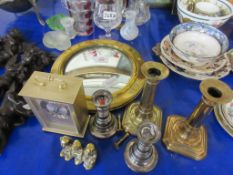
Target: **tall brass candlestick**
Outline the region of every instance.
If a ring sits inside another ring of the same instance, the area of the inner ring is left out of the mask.
[[[164,79],[169,75],[169,71],[165,65],[155,62],[151,62],[151,61],[143,64],[141,68],[141,71],[146,80],[140,102],[132,103],[126,110],[124,114],[122,124],[125,132],[126,132],[125,136],[114,144],[116,148],[119,148],[120,143],[121,144],[127,139],[130,134],[135,135],[140,124],[146,120],[151,122],[158,126],[159,127],[161,127],[162,121],[162,113],[161,109],[157,106],[154,105],[154,100],[156,88],[160,81]]]
[[[200,89],[202,93],[202,98],[197,106],[194,110],[190,117],[186,119],[182,116],[176,115],[169,116],[167,120],[163,141],[166,145],[167,149],[172,151],[197,160],[201,160],[206,156],[207,152],[207,133],[205,128],[202,124],[203,119],[209,115],[212,111],[214,106],[218,104],[224,104],[230,102],[233,97],[233,94],[231,90],[226,84],[219,80],[215,79],[208,79],[203,81],[200,85]]]

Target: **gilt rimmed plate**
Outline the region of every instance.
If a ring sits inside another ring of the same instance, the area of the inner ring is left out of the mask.
[[[223,114],[230,125],[233,127],[233,99],[231,102],[224,105],[221,105],[222,110]]]
[[[233,137],[233,99],[231,102],[224,105],[217,105],[214,109],[215,115],[218,122],[222,127],[229,135]]]
[[[206,63],[206,64],[202,66],[198,66],[190,62],[185,61],[177,56],[173,50],[172,51],[172,46],[170,42],[169,36],[167,35],[162,41],[160,46],[162,47],[160,48],[163,56],[169,61],[180,68],[182,68],[188,70],[192,72],[199,73],[203,74],[210,73],[210,74],[219,70],[227,63],[226,58],[223,56],[215,60],[215,62],[211,63]]]
[[[214,78],[218,79],[222,78],[226,76],[230,73],[231,69],[231,65],[229,60],[227,60],[226,64],[220,69],[219,70],[214,72],[210,74],[204,74],[196,73],[186,69],[181,68],[175,65],[168,60],[162,55],[160,55],[160,58],[165,65],[170,69],[178,74],[183,76],[187,78],[198,80],[204,80],[210,78]]]

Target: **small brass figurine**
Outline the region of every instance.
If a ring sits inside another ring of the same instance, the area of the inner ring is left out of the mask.
[[[60,143],[62,147],[62,149],[60,153],[60,157],[64,157],[65,160],[68,161],[72,159],[71,149],[72,147],[72,140],[71,138],[67,136],[64,136],[60,138]]]
[[[72,158],[73,156],[75,165],[79,165],[84,161],[82,160],[83,154],[83,149],[80,141],[79,140],[75,140],[72,145],[71,150]]]
[[[205,128],[202,124],[203,119],[208,116],[211,111],[213,110],[213,106],[217,104],[224,104],[230,102],[233,97],[233,94],[231,90],[226,84],[219,80],[215,79],[207,79],[202,81],[200,85],[200,89],[203,96],[198,105],[194,110],[190,117],[186,120],[183,116],[175,115],[169,116],[167,120],[163,141],[166,145],[167,149],[172,151],[197,160],[201,160],[206,156],[207,152],[207,133]]]
[[[108,138],[112,136],[116,133],[118,126],[117,120],[115,116],[109,112],[109,107],[112,101],[112,96],[110,92],[106,90],[97,90],[93,95],[93,102],[96,106],[97,112],[91,119],[90,124],[90,130],[91,134],[98,138]]]
[[[160,81],[168,77],[169,73],[169,71],[167,67],[162,64],[155,62],[151,62],[151,61],[143,64],[141,68],[142,73],[146,79],[142,95],[140,102],[132,103],[126,110],[124,114],[122,124],[124,129],[126,133],[125,136],[114,144],[116,148],[119,148],[120,144],[122,144],[125,139],[128,138],[129,134],[136,135],[137,130],[139,126],[143,121],[148,120],[155,124],[159,127],[161,127],[162,121],[162,113],[161,109],[157,106],[154,105],[154,100],[156,88]]]
[[[88,144],[87,145],[84,150],[83,157],[83,165],[86,170],[89,170],[93,168],[96,162],[97,156],[97,152],[95,147],[94,144],[90,143]]]
[[[131,141],[127,144],[126,149],[124,155],[125,161],[127,165],[130,169],[134,171],[143,173],[148,172],[154,169],[158,161],[158,154],[156,149],[153,144],[157,142],[160,138],[161,136],[160,127],[157,126],[153,123],[149,122],[145,122],[140,125],[138,129],[137,135],[137,139],[135,139]]]

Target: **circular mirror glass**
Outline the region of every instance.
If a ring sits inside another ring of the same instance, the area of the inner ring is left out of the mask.
[[[51,72],[54,73],[71,76],[82,78],[86,97],[87,106],[88,110],[92,111],[96,110],[96,107],[92,101],[92,96],[95,91],[102,89],[108,90],[112,93],[113,99],[110,108],[112,110],[123,106],[132,101],[140,92],[143,87],[144,83],[144,78],[141,73],[140,68],[143,62],[139,54],[135,49],[128,45],[117,41],[104,39],[106,40],[90,40],[79,43],[71,47],[61,54],[54,63],[51,69]]]
[[[100,89],[105,89],[113,93],[125,87],[128,83],[131,78],[132,74],[132,62],[128,59],[126,55],[119,50],[114,48],[99,46],[84,49],[71,57],[69,62],[65,65],[64,74],[69,75],[80,77],[84,79],[84,87],[86,96],[91,96],[96,91]]]

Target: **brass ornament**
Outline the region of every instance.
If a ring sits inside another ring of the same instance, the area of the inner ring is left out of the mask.
[[[164,144],[165,144],[167,149],[169,150],[197,160],[203,159],[207,154],[207,132],[205,128],[202,124],[203,119],[209,115],[212,111],[214,106],[218,104],[224,104],[229,102],[233,98],[233,94],[230,88],[226,84],[219,80],[215,79],[207,79],[202,81],[200,85],[200,89],[202,94],[202,98],[197,106],[194,110],[190,117],[186,119],[182,116],[176,115],[172,115],[168,117],[166,124],[165,131],[163,139]]]
[[[125,136],[119,140],[114,144],[117,149],[129,135],[136,135],[137,130],[140,124],[146,120],[151,122],[158,126],[159,127],[161,127],[162,123],[162,111],[158,106],[154,105],[154,99],[157,85],[158,85],[160,81],[168,77],[169,73],[169,69],[167,69],[167,67],[160,63],[150,61],[143,64],[141,68],[141,71],[146,80],[144,86],[142,96],[139,103],[137,102],[133,103],[127,107],[127,108],[124,113],[122,124],[125,132],[126,132]]]
[[[80,165],[83,163],[84,168],[87,170],[89,170],[93,168],[96,162],[97,158],[97,152],[94,144],[90,143],[87,144],[85,148],[83,148],[81,142],[78,140],[74,140],[71,138],[67,136],[62,136],[64,137],[60,137],[60,144],[62,148],[61,152],[60,153],[60,157],[63,157],[65,161],[69,161],[74,158],[74,164],[76,165]]]
[[[71,154],[74,159],[75,166],[76,165],[80,165],[83,161],[83,149],[80,141],[79,140],[75,140],[72,145],[71,150]]]
[[[83,157],[83,165],[86,170],[91,170],[94,166],[96,162],[97,158],[97,152],[95,147],[94,144],[90,143],[88,144],[87,145],[84,150]]]
[[[73,140],[69,137],[68,136],[64,136],[60,138],[60,142],[62,149],[60,153],[60,157],[62,157],[67,161],[71,160],[72,158],[71,150]]]

